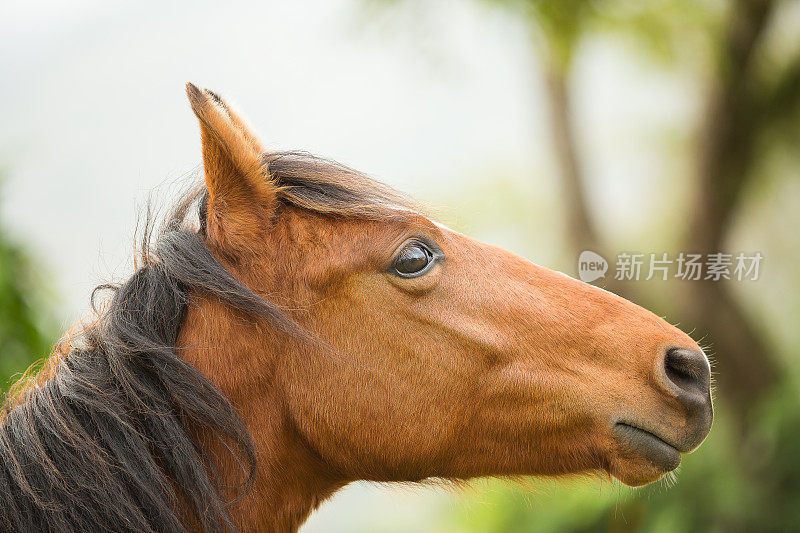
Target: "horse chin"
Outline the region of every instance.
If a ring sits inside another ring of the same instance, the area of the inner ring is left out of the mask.
[[[616,456],[609,466],[608,473],[630,487],[639,487],[659,480],[679,466],[681,459],[680,451],[653,437],[637,435],[631,439],[618,441]]]
[[[655,466],[645,461],[640,460],[634,462],[628,461],[616,463],[609,473],[624,484],[631,487],[641,487],[657,481],[661,479],[669,472]]]

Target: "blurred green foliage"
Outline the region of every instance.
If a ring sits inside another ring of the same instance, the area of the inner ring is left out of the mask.
[[[56,330],[53,326],[51,307],[52,297],[42,274],[24,246],[11,238],[5,228],[0,227],[0,396],[30,365],[48,354],[56,335]]]

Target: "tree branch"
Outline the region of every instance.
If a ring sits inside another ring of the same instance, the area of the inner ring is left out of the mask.
[[[762,40],[767,21],[773,9],[771,0],[739,0],[734,6],[715,86],[710,94],[702,131],[697,173],[700,184],[690,232],[685,250],[705,254],[722,251],[732,217],[740,204],[742,192],[753,175],[752,169],[757,137],[764,124],[760,122],[754,91],[755,86],[752,59],[756,49]],[[780,374],[778,363],[753,326],[746,312],[721,282],[687,283],[682,300],[682,314],[694,323],[701,334],[707,334],[719,356],[720,368],[718,379],[722,392],[737,404],[743,413],[777,382]]]
[[[753,86],[752,57],[763,35],[773,4],[771,0],[739,0],[734,7],[721,58],[718,76],[708,101],[702,134],[698,168],[700,187],[690,240],[691,249],[705,253],[719,250],[723,244],[731,215],[737,208],[752,165],[754,144],[756,133],[756,106],[751,93]]]
[[[575,146],[575,139],[570,116],[571,107],[565,69],[552,58],[546,58],[545,75],[549,101],[550,125],[555,154],[564,198],[564,204],[567,217],[567,235],[571,247],[576,254],[586,249],[600,252],[601,246],[589,212],[586,196],[583,176]]]
[[[757,115],[759,121],[762,125],[766,125],[783,120],[793,115],[800,106],[800,49],[793,59],[784,69],[779,78],[760,100],[758,107],[759,111]]]

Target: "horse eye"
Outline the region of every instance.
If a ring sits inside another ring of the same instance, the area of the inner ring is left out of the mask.
[[[402,277],[415,277],[424,274],[434,262],[435,258],[434,254],[424,243],[413,241],[404,246],[397,256],[392,264],[391,270],[396,274]]]

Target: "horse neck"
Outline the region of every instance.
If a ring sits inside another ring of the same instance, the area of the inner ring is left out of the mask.
[[[232,311],[217,302],[198,297],[190,308],[180,334],[178,353],[212,380],[232,402],[251,433],[256,447],[257,469],[252,489],[244,499],[232,508],[232,516],[241,531],[296,531],[314,509],[325,499],[345,484],[304,439],[286,410],[280,387],[275,378],[280,351],[287,348],[277,337],[273,342],[265,341],[263,331],[259,334],[249,318]],[[240,469],[231,458],[220,466],[231,476]],[[219,457],[230,457],[222,450],[209,449],[210,453]],[[201,439],[205,442],[216,442],[212,439]]]

